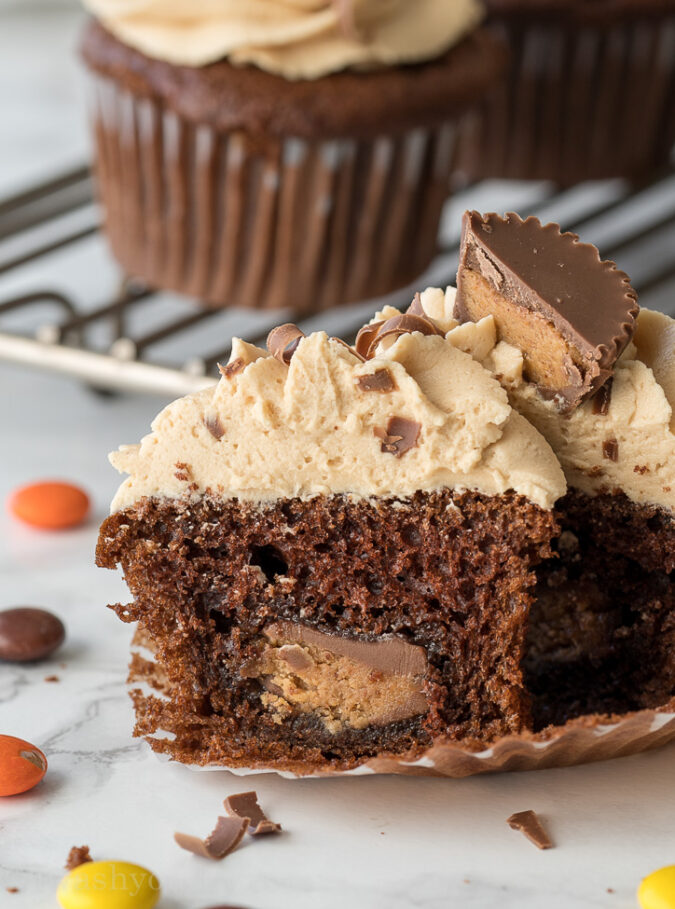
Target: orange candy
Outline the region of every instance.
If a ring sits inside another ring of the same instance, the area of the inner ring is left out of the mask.
[[[26,791],[37,785],[43,778],[47,770],[47,761],[45,755],[37,748],[28,742],[12,736],[0,734],[0,797],[15,795]]]
[[[49,530],[67,529],[82,523],[88,513],[90,504],[87,494],[80,488],[70,483],[55,481],[45,481],[31,484],[21,487],[12,494],[8,501],[9,511],[17,518],[34,527]]]

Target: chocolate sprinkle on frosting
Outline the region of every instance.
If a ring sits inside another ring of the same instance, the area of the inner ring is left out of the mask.
[[[613,381],[613,377],[610,377],[606,382],[596,393],[593,397],[592,411],[594,415],[600,415],[605,416],[608,414],[611,401],[611,397]]]
[[[614,462],[618,462],[619,447],[618,442],[615,438],[611,438],[604,441],[602,447],[603,453],[603,457]]]
[[[375,391],[384,393],[394,391],[397,386],[389,370],[385,368],[377,370],[373,373],[357,376],[356,382],[360,390],[367,392]]]
[[[223,858],[237,847],[243,838],[249,826],[249,820],[245,817],[226,817],[220,816],[214,829],[208,837],[204,839],[178,832],[174,833],[174,840],[180,847],[197,855],[214,860],[218,860]]]
[[[374,430],[374,434],[382,440],[381,451],[390,453],[400,457],[412,448],[416,447],[422,425],[415,421],[400,417],[391,417],[385,430],[378,427]]]
[[[225,430],[217,414],[205,416],[203,420],[204,424],[207,429],[216,440],[220,440],[224,434]]]
[[[273,329],[269,334],[267,338],[267,348],[272,355],[286,365],[289,365],[293,355],[301,339],[305,337],[303,332],[293,323],[287,323]]]
[[[508,818],[507,822],[512,829],[520,831],[539,849],[547,849],[552,848],[554,844],[544,829],[538,816],[532,809],[515,813]]]
[[[218,364],[218,368],[222,376],[229,379],[241,372],[244,369],[245,365],[243,358],[239,357],[224,366]]]
[[[567,346],[569,354],[563,367],[568,377],[559,387],[545,387],[545,382],[537,382],[543,395],[553,399],[561,412],[569,412],[610,378],[613,365],[633,335],[639,307],[628,277],[613,262],[601,260],[597,247],[581,242],[576,234],[562,233],[558,224],[543,224],[534,216],[523,220],[514,212],[502,217],[494,213],[484,215],[472,210],[464,215],[455,315],[462,321],[477,320],[469,296],[469,276],[478,275],[492,291],[506,299],[509,310],[505,312],[503,300],[493,311],[500,335],[518,346],[514,321],[518,307],[537,318],[543,332],[548,323]],[[527,347],[521,346],[526,362],[534,363],[537,353],[531,340]]]
[[[270,821],[260,807],[258,801],[256,791],[233,794],[225,799],[224,806],[230,816],[247,820],[248,832],[252,835],[257,835],[275,833],[281,833],[281,825]]]

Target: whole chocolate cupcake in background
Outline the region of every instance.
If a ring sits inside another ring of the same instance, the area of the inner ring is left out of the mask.
[[[187,293],[213,306],[288,307],[302,313],[386,293],[412,282],[434,258],[440,212],[446,199],[458,123],[505,74],[507,55],[500,41],[478,27],[483,11],[477,0],[214,0],[196,5],[190,0],[167,3],[86,0],[97,19],[88,25],[82,53],[95,82],[94,113],[98,183],[111,249],[125,270],[155,286]]]
[[[489,16],[487,24],[508,43],[513,56],[509,79],[464,126],[457,165],[467,180],[488,178],[549,179],[566,186],[585,180],[624,177],[639,181],[667,162],[675,140],[675,0],[486,0]]]

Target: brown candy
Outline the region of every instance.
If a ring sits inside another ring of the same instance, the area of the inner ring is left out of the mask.
[[[582,243],[576,235],[562,232],[557,224],[543,224],[533,216],[524,220],[510,212],[503,218],[493,213],[482,215],[474,211],[464,214],[455,314],[462,321],[476,321],[489,314],[495,318],[498,338],[518,347],[523,353],[525,378],[536,385],[543,397],[553,400],[558,410],[564,413],[570,412],[600,388],[611,376],[614,364],[632,336],[639,307],[628,277],[611,262],[601,260],[596,246]]]
[[[0,611],[0,660],[12,662],[29,662],[46,658],[61,645],[65,637],[65,628],[62,622],[53,614],[45,610],[32,607],[18,607]]]
[[[267,348],[272,355],[286,365],[289,365],[293,355],[300,341],[304,337],[304,333],[293,323],[286,323],[273,329],[269,334],[267,338]]]

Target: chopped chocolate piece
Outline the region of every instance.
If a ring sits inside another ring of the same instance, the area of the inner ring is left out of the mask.
[[[418,332],[427,335],[443,335],[432,320],[425,316],[409,313],[404,313],[383,321],[377,322],[363,327],[359,332],[356,339],[356,350],[368,360],[373,356],[378,345],[387,337],[393,337],[394,341],[400,334]]]
[[[418,291],[414,296],[412,302],[405,312],[408,314],[426,317],[426,314],[423,307],[421,299],[421,295]]]
[[[618,442],[614,437],[603,441],[602,449],[604,458],[616,462],[618,461],[619,447]]]
[[[188,464],[184,462],[176,462],[175,464],[176,470],[174,476],[181,481],[188,482],[192,477],[191,470]]]
[[[73,870],[81,865],[92,861],[88,844],[81,846],[73,846],[70,850],[64,867],[69,871]]]
[[[60,679],[58,675],[49,675],[44,678],[44,681],[50,683],[56,683],[60,682]]]
[[[7,892],[11,894],[19,893],[20,891],[18,887],[10,886],[6,888],[6,892]]]
[[[512,829],[520,831],[535,845],[540,849],[545,849],[552,848],[554,844],[544,829],[537,814],[532,810],[527,810],[515,813],[508,818],[507,822]]]
[[[211,834],[203,840],[197,837],[178,832],[174,833],[174,840],[183,849],[212,860],[220,860],[234,850],[239,844],[249,826],[249,819],[243,816],[231,817],[219,816],[215,827]]]
[[[643,475],[650,472],[650,468],[645,465],[635,465],[633,469],[634,472]]]
[[[614,363],[633,335],[639,307],[627,276],[610,261],[602,261],[595,246],[581,243],[575,234],[561,232],[557,224],[542,225],[534,216],[524,220],[512,212],[503,218],[493,213],[483,216],[474,211],[464,214],[455,314],[461,321],[476,321],[489,314],[494,315],[499,338],[519,348],[523,353],[525,379],[536,384],[544,397],[552,398],[560,412],[571,412],[583,400],[601,387],[610,376]]]
[[[391,417],[385,430],[378,427],[374,429],[374,434],[382,440],[381,451],[390,453],[400,457],[412,448],[416,447],[422,425],[406,418],[396,417]]]
[[[229,379],[243,371],[245,365],[243,358],[239,357],[224,366],[218,363],[218,368],[222,376]]]
[[[349,352],[360,360],[365,362],[365,357],[358,353],[357,350],[342,339],[337,337],[331,337],[330,340],[346,348]]]
[[[356,352],[366,360],[372,355],[371,351],[377,343],[376,339],[380,328],[384,324],[384,320],[379,321],[363,326],[359,331],[356,337],[355,346]]]
[[[410,643],[401,638],[391,635],[378,637],[375,641],[322,632],[308,626],[288,621],[279,621],[267,626],[264,630],[265,635],[272,640],[314,645],[335,654],[344,656],[352,660],[363,663],[380,672],[396,675],[414,675],[423,676],[427,669],[427,660],[424,648]]]
[[[231,817],[244,819],[248,820],[248,832],[252,835],[268,834],[281,832],[281,826],[269,820],[258,804],[257,792],[252,791],[227,796],[224,802],[224,807]]]
[[[16,607],[0,611],[0,661],[17,662],[28,662],[44,659],[59,647],[65,638],[65,629],[63,623],[53,614],[45,610],[33,607]]]
[[[605,416],[609,411],[610,406],[613,381],[613,377],[610,377],[598,390],[593,397],[593,402],[592,411],[594,415],[600,415]]]
[[[272,355],[286,365],[289,365],[293,355],[300,341],[304,337],[304,333],[293,323],[287,323],[273,329],[269,334],[267,338],[267,348]]]
[[[204,416],[203,420],[204,424],[207,429],[216,440],[220,440],[224,434],[225,430],[219,417],[217,414]]]
[[[384,392],[390,392],[395,390],[397,386],[389,370],[385,368],[376,370],[374,373],[357,376],[356,382],[360,390],[367,392],[373,391]]]

